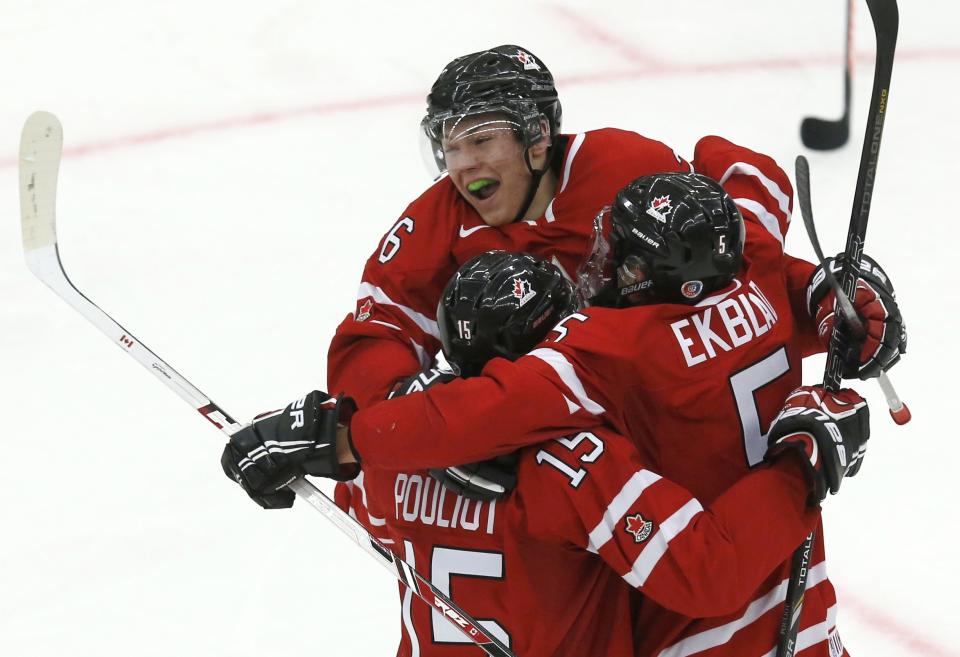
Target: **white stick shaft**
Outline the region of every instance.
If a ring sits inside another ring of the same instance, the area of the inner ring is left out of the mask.
[[[150,371],[169,388],[229,436],[243,428],[206,396],[77,289],[68,278],[58,255],[55,219],[56,184],[62,148],[62,130],[57,117],[45,112],[37,112],[27,119],[21,138],[20,165],[21,221],[25,256],[30,270],[59,296],[128,354]],[[397,557],[353,518],[343,511],[319,489],[304,478],[299,478],[287,485],[298,497],[322,514],[429,605],[438,611],[491,657],[515,657],[504,645],[484,632],[479,624],[405,562]]]

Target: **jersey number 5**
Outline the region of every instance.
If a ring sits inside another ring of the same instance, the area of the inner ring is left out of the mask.
[[[502,553],[458,549],[434,546],[432,551],[431,566],[431,583],[449,598],[453,600],[452,587],[452,580],[454,576],[460,577],[501,580],[505,577]],[[437,609],[431,611],[431,630],[433,642],[439,644],[465,644],[471,641],[451,624],[450,619],[444,617]],[[511,642],[511,637],[505,628],[494,619],[477,619],[477,623],[509,648]],[[409,541],[404,541],[408,561],[412,557],[413,546]]]
[[[762,428],[755,397],[756,391],[772,382],[789,371],[789,364],[785,347],[782,347],[773,353],[730,377],[730,386],[734,396],[740,421],[748,465],[752,467],[763,460],[767,447],[767,435]]]

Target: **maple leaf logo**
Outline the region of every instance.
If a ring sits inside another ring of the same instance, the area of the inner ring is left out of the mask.
[[[647,210],[646,213],[664,224],[667,220],[672,209],[670,197],[667,195],[656,197],[652,200],[650,206]]]
[[[536,295],[536,291],[533,290],[528,280],[520,278],[515,278],[513,281],[513,296],[519,300],[519,306],[520,308]]]
[[[651,535],[653,528],[653,522],[647,520],[639,513],[625,518],[625,531],[633,536],[636,543],[642,543]]]
[[[356,317],[356,321],[362,322],[366,320],[371,316],[373,304],[372,300],[368,298],[359,306],[358,311]]]
[[[525,70],[541,70],[540,67],[532,55],[522,50],[518,49],[516,57],[519,62],[523,64]]]

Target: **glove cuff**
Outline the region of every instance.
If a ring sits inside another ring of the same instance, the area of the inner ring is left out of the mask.
[[[827,495],[827,484],[823,476],[818,444],[815,438],[811,433],[803,431],[795,431],[776,438],[767,451],[766,460],[772,462],[782,458],[784,454],[795,454],[796,462],[801,464],[810,493],[807,502],[810,507],[817,506]]]

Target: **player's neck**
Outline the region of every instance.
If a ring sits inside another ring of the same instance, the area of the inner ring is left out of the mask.
[[[544,214],[549,204],[555,195],[557,186],[557,176],[551,168],[542,176],[539,186],[529,207],[523,217],[523,221],[529,221],[537,219]]]

